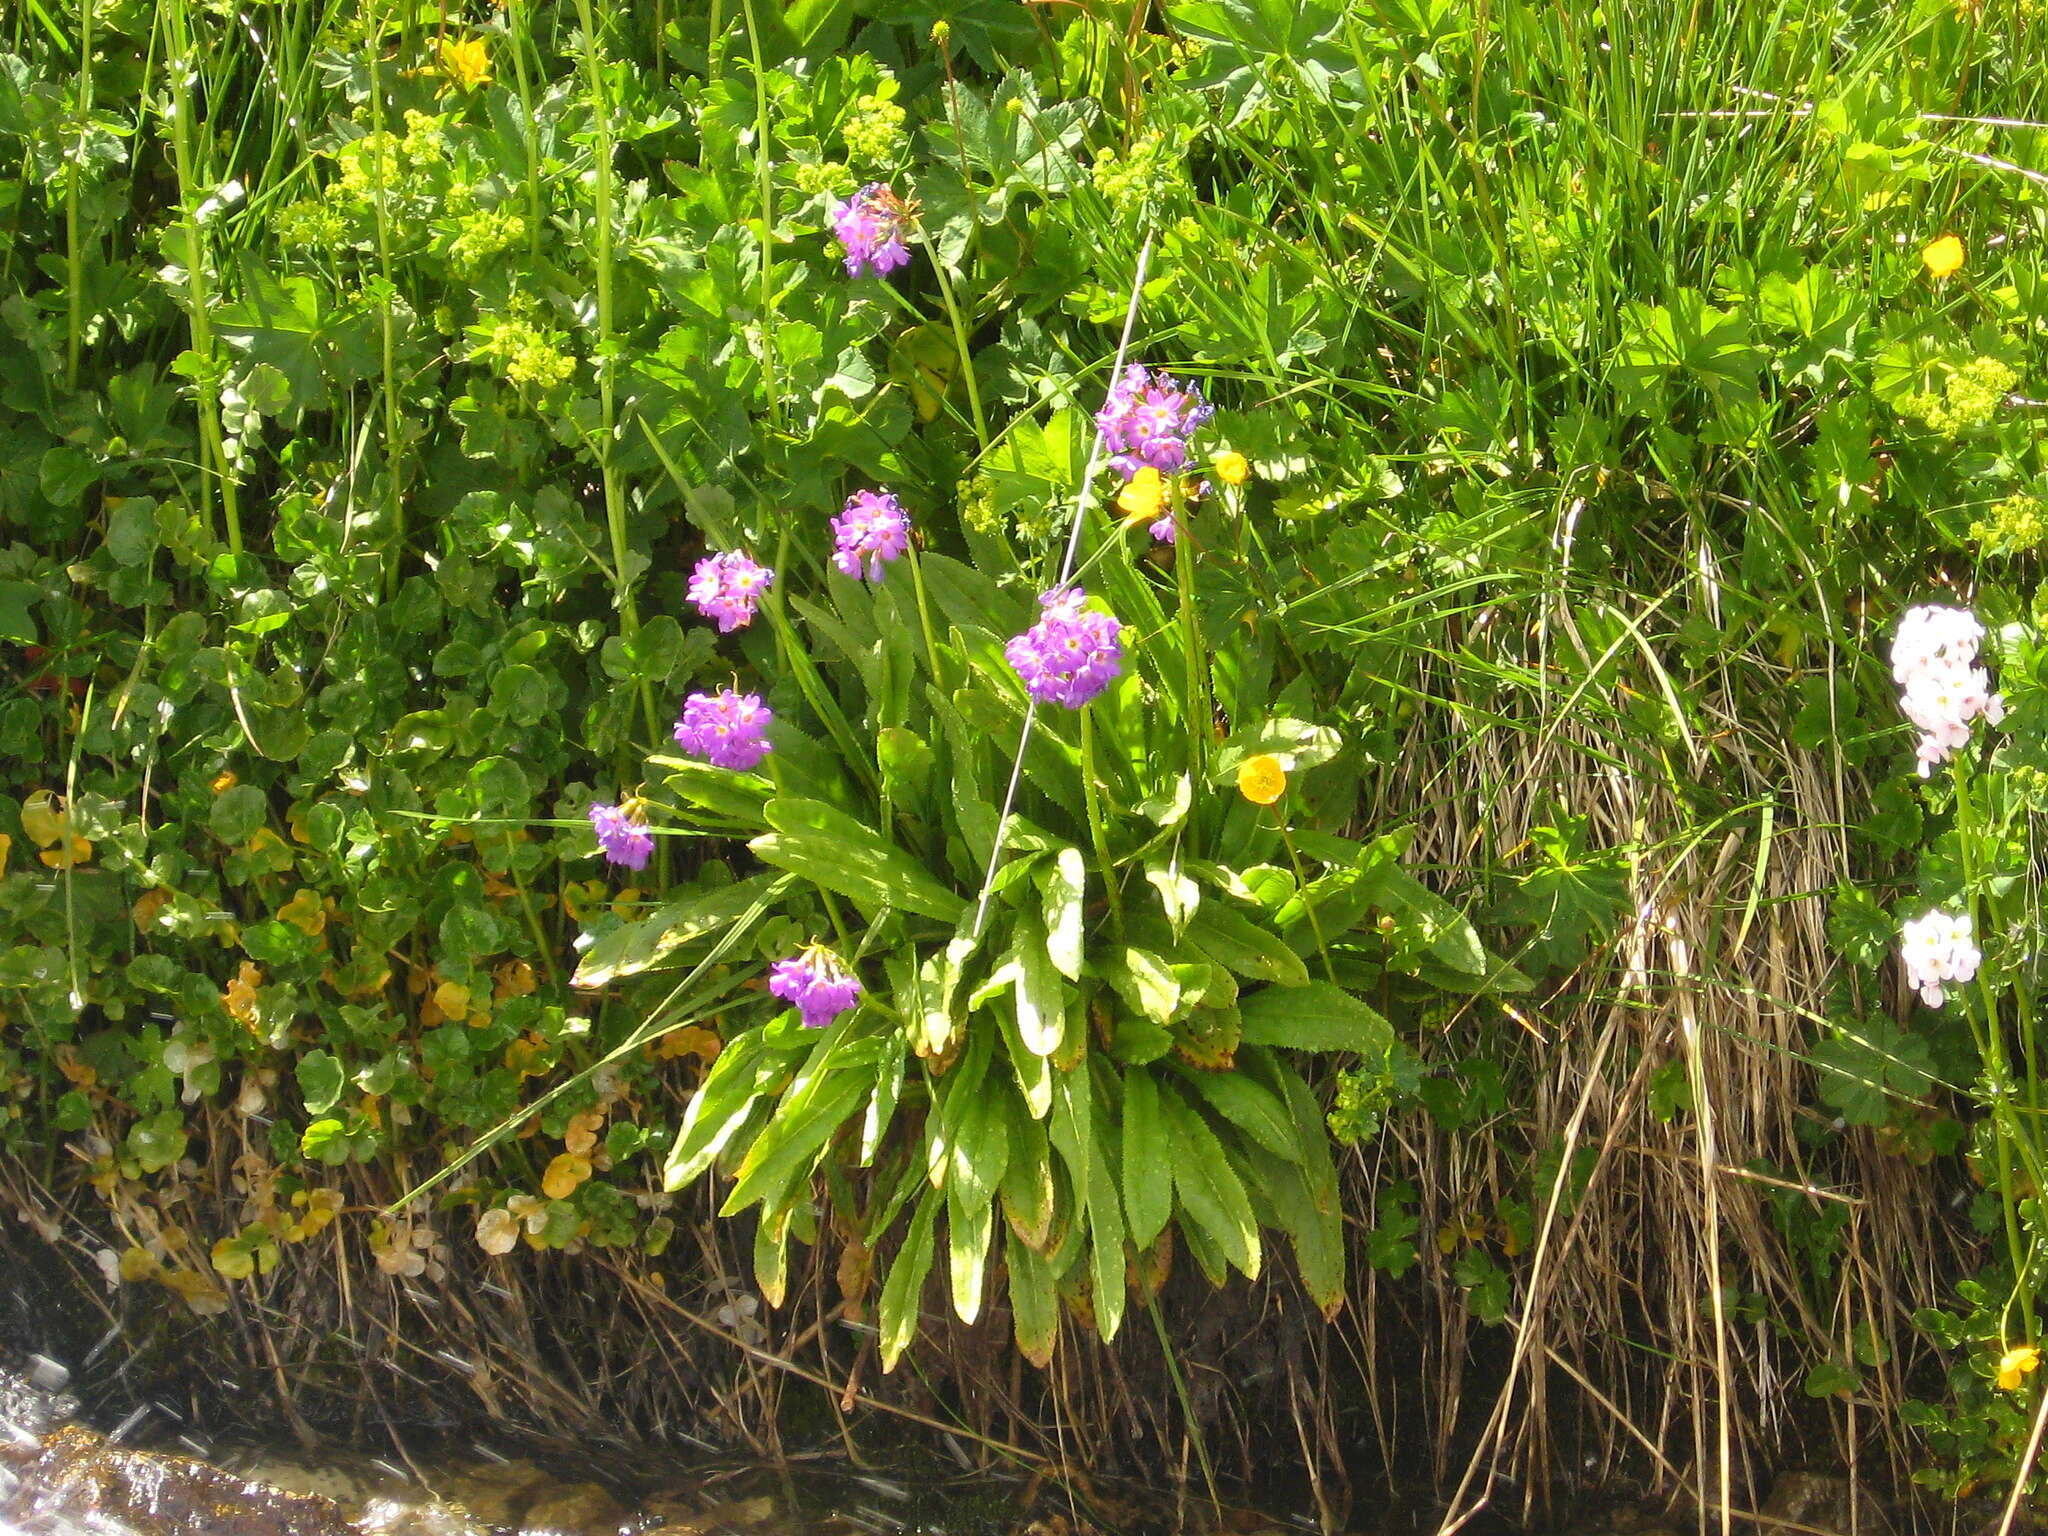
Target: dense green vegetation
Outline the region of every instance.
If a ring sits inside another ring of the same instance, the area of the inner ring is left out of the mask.
[[[1559,1474],[1544,1394],[1573,1399],[1613,1471],[1643,1448],[1701,1502],[1739,1503],[1799,1426],[1954,1493],[2015,1479],[2037,1423],[2048,1099],[2032,1020],[2041,931],[2043,459],[2043,14],[2026,0],[1580,7],[1408,0],[1041,6],[962,0],[308,6],[61,0],[0,17],[0,640],[0,1048],[15,1169],[127,1296],[162,1293],[261,1333],[267,1300],[341,1269],[366,1288],[650,1274],[733,1341],[809,1349],[834,1393],[957,1319],[1005,1334],[1032,1364],[1143,1332],[1186,1424],[1243,1423],[1188,1374],[1194,1282],[1328,1318],[1286,1444],[1315,1464],[1355,1458],[1386,1385],[1378,1315],[1416,1339],[1440,1479],[1452,1444]],[[1974,611],[1991,682],[1970,680],[1974,635],[1892,670],[1902,614],[1917,604]],[[1919,777],[1899,690],[1963,732]],[[1912,957],[1952,972],[1945,992],[1900,987],[1902,926],[1950,913]],[[834,1362],[822,1308],[866,1331]],[[1458,1406],[1468,1365],[1501,1409]],[[1330,1385],[1348,1338],[1363,1387]]]

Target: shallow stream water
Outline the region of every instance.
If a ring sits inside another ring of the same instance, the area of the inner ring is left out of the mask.
[[[0,1536],[653,1536],[1082,1536],[1171,1524],[1173,1497],[1141,1494],[1067,1514],[1030,1478],[978,1472],[908,1481],[836,1458],[797,1457],[774,1468],[667,1451],[620,1452],[554,1445],[518,1450],[475,1437],[418,1443],[382,1457],[336,1448],[210,1444],[188,1435],[150,1434],[145,1413],[102,1432],[81,1421],[66,1367],[45,1355],[0,1362]],[[1220,1536],[1291,1536],[1314,1526],[1247,1515],[1197,1523]]]
[[[910,1481],[833,1456],[798,1456],[771,1468],[694,1453],[649,1449],[631,1452],[543,1443],[521,1448],[473,1437],[408,1442],[385,1457],[333,1447],[207,1443],[190,1434],[148,1433],[150,1414],[137,1411],[105,1433],[82,1421],[66,1366],[46,1355],[0,1358],[0,1536],[712,1536],[1104,1536],[1179,1528],[1199,1536],[1306,1536],[1316,1523],[1178,1502],[1171,1494],[1136,1489],[1075,1502],[1047,1481],[983,1470],[936,1468]],[[1843,1477],[1796,1473],[1781,1477],[1743,1529],[1799,1531],[1819,1536],[1898,1536],[1905,1529],[1866,1502],[1859,1518]],[[1551,1527],[1562,1536],[1674,1536],[1680,1525],[1650,1506],[1609,1505]],[[1430,1514],[1382,1507],[1360,1511],[1347,1536],[1404,1536],[1437,1528]],[[1465,1528],[1472,1536],[1494,1536],[1505,1528],[1495,1514]]]

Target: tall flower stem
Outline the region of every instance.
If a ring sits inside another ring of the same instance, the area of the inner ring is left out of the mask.
[[[199,512],[202,530],[212,536],[212,492],[218,486],[230,553],[240,555],[243,546],[235,478],[227,462],[220,416],[220,369],[210,322],[211,298],[205,247],[198,219],[198,174],[194,156],[194,84],[197,70],[187,0],[172,0],[162,10],[167,32],[167,73],[172,101],[171,133],[174,167],[179,189],[186,262],[186,305],[193,352],[198,362],[196,384],[202,451]]]
[[[94,99],[93,47],[94,0],[82,0],[80,11],[80,61],[76,91],[77,136],[67,173],[65,215],[67,252],[67,333],[66,386],[77,387],[83,328],[83,250],[80,227],[81,187],[87,161],[85,150]]]
[[[386,168],[396,162],[396,153],[386,151],[379,37],[373,28],[367,54],[371,124],[370,151],[367,156],[371,183],[378,271],[375,288],[380,320],[381,386],[384,426],[386,518],[389,526],[389,543],[384,571],[386,600],[396,597],[405,547],[405,513],[402,490],[403,452],[397,361],[397,321],[393,302],[396,291],[391,245]]]
[[[1037,703],[1034,697],[1027,708],[977,902],[972,934],[978,940],[983,928],[996,874],[1001,864],[1005,833],[1021,780],[1023,759],[1036,723]],[[1104,458],[1104,435],[1098,425],[1076,495],[1070,529],[1054,589],[1066,585],[1074,571],[1093,482]],[[1121,377],[1134,332],[1153,243],[1149,230],[1138,252],[1125,318],[1112,368],[1112,378]]]
[[[613,156],[608,94],[600,61],[598,39],[590,0],[576,0],[592,125],[596,287],[598,336],[594,361],[599,385],[601,428],[599,459],[615,578],[615,597],[623,635],[630,642],[640,629],[632,584],[623,487],[615,462],[618,415],[615,388],[613,257]],[[637,689],[651,739],[658,741],[661,733],[650,684],[643,676]]]
[[[913,542],[906,552],[912,574],[914,593],[927,654],[927,660],[934,684],[944,691],[946,682],[940,663],[940,654],[931,617],[919,552]]]
[[[2021,1230],[2013,1165],[2014,1152],[2020,1153],[2031,1183],[2041,1188],[2041,1169],[2025,1133],[2017,1123],[2012,1108],[2013,1080],[1994,988],[1987,966],[1979,963],[1975,986],[1983,1020],[1971,1019],[1988,1081],[2000,1200],[2013,1275],[2013,1302],[2019,1306],[2025,1334],[2031,1338],[2035,1324],[2033,1297],[2028,1282],[2028,1247]],[[1970,767],[1967,761],[1958,761],[1952,775],[1956,808],[1955,821],[1963,868],[1964,899],[1976,936],[1988,935],[1975,850],[1987,830],[1980,819],[1969,785]]]
[[[969,343],[969,334],[944,263],[920,221],[917,227],[919,242],[924,245],[936,279],[942,303],[948,315],[967,395],[979,450],[985,453],[991,443]]]
[[[780,573],[788,569],[789,540],[786,530],[778,545],[775,567],[778,573],[777,582],[765,595],[760,608],[770,622],[783,668],[793,677],[812,711],[837,742],[850,765],[868,788],[874,790],[879,783],[870,752],[863,749],[841,709],[826,689],[823,678],[789,622],[781,592],[782,580]]]
[[[743,0],[756,96],[756,176],[760,208],[760,292],[761,358],[770,429],[779,433],[782,428],[782,410],[779,395],[773,272],[774,212],[771,149],[771,122],[755,0]],[[707,46],[716,49],[715,34]]]
[[[1170,478],[1170,513],[1175,531],[1174,562],[1186,663],[1186,708],[1190,735],[1192,771],[1198,784],[1205,778],[1207,749],[1215,712],[1210,697],[1194,585],[1193,536],[1189,526],[1185,494],[1177,475]]]

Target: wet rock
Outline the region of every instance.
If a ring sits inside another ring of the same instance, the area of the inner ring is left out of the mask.
[[[1809,1472],[1788,1472],[1777,1478],[1759,1512],[1767,1525],[1771,1522],[1842,1536],[1881,1536],[1892,1529],[1884,1508],[1867,1489],[1856,1491],[1847,1477]]]
[[[554,1483],[548,1473],[530,1461],[510,1460],[435,1477],[433,1491],[440,1501],[487,1525],[517,1530],[523,1526],[528,1507],[545,1496]]]
[[[627,1510],[598,1484],[586,1482],[552,1487],[545,1490],[527,1506],[520,1523],[524,1536],[615,1536],[627,1519]]]
[[[329,1498],[353,1514],[378,1497],[398,1496],[402,1485],[388,1473],[360,1459],[342,1454],[329,1454],[317,1463],[268,1455],[228,1455],[226,1465],[247,1480],[288,1492]]]
[[[682,1493],[661,1494],[648,1501],[629,1529],[658,1536],[722,1536],[729,1532],[744,1532],[767,1527],[777,1514],[773,1503],[767,1496],[722,1502],[706,1506]]]
[[[23,1532],[56,1532],[77,1526],[133,1532],[135,1536],[356,1536],[353,1528],[333,1500],[278,1490],[188,1458],[127,1449],[82,1426],[67,1423],[49,1430],[35,1450],[0,1448],[18,1482],[8,1503],[0,1509],[0,1519]]]

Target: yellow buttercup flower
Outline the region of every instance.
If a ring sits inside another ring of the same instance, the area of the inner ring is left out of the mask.
[[[458,40],[444,37],[438,42],[439,70],[446,78],[466,91],[472,91],[490,83],[492,79],[492,69],[487,42],[481,36]]]
[[[2033,1345],[2023,1345],[2007,1350],[1999,1362],[1997,1374],[1997,1385],[2001,1390],[2014,1391],[2020,1388],[2024,1376],[2036,1370],[2040,1364],[2040,1350]]]
[[[1244,454],[1234,451],[1226,451],[1212,457],[1212,467],[1217,476],[1227,484],[1234,487],[1242,485],[1249,478],[1250,466]]]
[[[1932,241],[1924,247],[1921,256],[1923,263],[1930,275],[1937,279],[1946,278],[1960,269],[1964,263],[1965,249],[1963,242],[1955,235],[1944,235]]]
[[[1263,806],[1275,803],[1285,791],[1287,782],[1286,769],[1278,758],[1269,754],[1261,754],[1246,759],[1238,770],[1238,789],[1249,802]]]
[[[1156,520],[1162,513],[1167,494],[1167,484],[1160,471],[1150,465],[1141,467],[1118,495],[1117,505],[1127,523]]]

